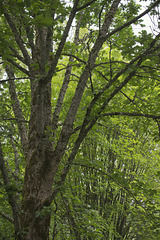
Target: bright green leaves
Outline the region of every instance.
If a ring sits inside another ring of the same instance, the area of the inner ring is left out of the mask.
[[[138,13],[140,9],[141,5],[140,4],[136,4],[133,0],[130,1],[126,3],[128,4],[123,4],[122,2],[121,7],[123,10],[123,16],[125,20],[129,20],[133,18],[134,16],[138,15]]]
[[[157,170],[155,168],[159,161],[156,151],[154,150],[155,146],[151,139],[145,140],[142,129],[132,130],[135,121],[121,118],[121,122],[116,117],[104,122],[101,121],[93,130],[86,139],[82,145],[77,156],[75,166],[73,163],[71,179],[72,179],[72,174],[75,179],[75,186],[70,188],[74,196],[74,187],[76,194],[78,192],[82,202],[86,202],[85,210],[82,211],[86,218],[91,220],[85,224],[90,227],[88,228],[95,226],[95,230],[99,234],[110,236],[116,236],[121,235],[122,231],[125,234],[123,227],[120,229],[116,227],[122,220],[125,226],[130,226],[130,232],[127,239],[132,239],[132,233],[138,236],[145,237],[145,231],[149,239],[152,234],[152,230],[156,228],[157,215],[159,202],[159,192],[156,190],[160,187],[157,180],[155,184],[155,178]],[[149,151],[152,151],[153,160],[148,158]],[[94,216],[92,220],[90,218],[88,214],[90,211]],[[137,228],[139,224],[142,226],[141,230],[137,232]],[[101,240],[100,235],[97,235],[97,238]],[[144,142],[139,140],[144,137]],[[76,220],[81,222],[80,217]],[[89,230],[87,234],[92,234]],[[101,126],[104,130],[100,130]],[[152,215],[154,211],[156,215]]]
[[[146,30],[142,30],[139,37],[138,42],[142,45],[146,44],[144,45],[147,46],[148,46],[152,39],[152,34],[151,33],[147,33],[147,31]]]

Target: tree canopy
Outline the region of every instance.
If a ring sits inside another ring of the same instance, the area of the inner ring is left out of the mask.
[[[5,239],[30,240],[86,239],[127,240],[159,239],[160,229],[160,201],[159,197],[160,185],[160,150],[159,146],[160,128],[160,111],[159,107],[160,97],[160,74],[159,9],[160,0],[143,1],[101,0],[76,0],[67,2],[62,0],[0,0],[0,77],[0,190],[0,238]],[[142,17],[149,14],[152,21],[152,31],[147,32]],[[140,29],[137,34],[136,28]]]

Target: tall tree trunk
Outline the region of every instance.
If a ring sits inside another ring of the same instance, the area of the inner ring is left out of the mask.
[[[41,81],[37,82],[32,82],[32,105],[30,123],[29,129],[28,146],[27,163],[24,181],[24,187],[22,203],[21,225],[23,232],[23,236],[20,238],[24,240],[29,240],[34,239],[41,240],[39,239],[45,240],[49,239],[50,213],[41,214],[40,210],[41,211],[47,198],[51,195],[52,190],[53,178],[54,167],[53,154],[53,149],[52,144],[49,140],[49,136],[51,133],[47,132],[47,126],[51,126],[51,86],[50,82],[46,84]]]

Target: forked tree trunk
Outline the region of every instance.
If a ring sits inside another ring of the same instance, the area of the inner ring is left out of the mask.
[[[73,130],[73,125],[78,109],[90,72],[88,66],[93,67],[99,52],[105,40],[105,36],[111,23],[117,9],[120,0],[115,0],[112,5],[108,15],[107,13],[102,28],[101,33],[99,34],[88,59],[89,63],[85,68],[80,78],[73,98],[61,131],[55,150],[53,152],[53,147],[49,139],[51,132],[47,132],[47,127],[51,125],[51,79],[39,79],[37,80],[32,77],[31,86],[32,97],[31,108],[31,114],[29,130],[28,144],[27,163],[24,181],[24,188],[22,203],[21,224],[21,228],[23,232],[21,239],[26,240],[45,240],[49,239],[50,213],[46,213],[40,212],[46,202],[50,197],[52,192],[53,179],[57,171],[58,165],[65,151],[68,142]],[[46,61],[41,57],[45,56],[44,50],[41,46],[45,42],[44,39],[45,34],[39,34],[37,37],[37,44],[41,53],[40,58],[42,63],[38,75],[43,76],[45,69],[43,65]],[[75,144],[75,150],[73,149],[72,159],[74,158],[78,149],[80,143],[84,137],[83,128]],[[65,39],[69,33],[66,34],[68,28],[67,24],[64,33]],[[33,76],[37,76],[37,72],[30,75]],[[72,21],[73,12],[70,16]],[[58,48],[61,49],[61,42]],[[78,1],[76,1],[78,5]]]

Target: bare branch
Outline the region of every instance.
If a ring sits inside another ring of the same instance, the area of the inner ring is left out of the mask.
[[[25,154],[27,153],[28,142],[27,131],[25,123],[25,120],[23,116],[21,107],[17,96],[16,89],[15,85],[14,80],[10,80],[9,83],[9,90],[11,98],[12,102],[13,101],[12,105],[14,114],[16,119],[18,119],[17,124],[18,124],[19,134],[20,132],[22,146]],[[11,68],[8,67],[10,66],[6,66],[6,71],[9,78],[10,79],[14,79],[14,74]]]
[[[95,68],[98,66],[104,65],[112,63],[118,63],[122,64],[120,63],[125,64],[129,64],[127,62],[121,61],[109,61],[107,62],[102,62],[94,65],[94,69]]]
[[[100,114],[100,117],[111,116],[109,117],[118,116],[124,116],[137,117],[141,117],[150,118],[155,120],[160,119],[160,114],[159,116],[157,115],[148,114],[136,112],[131,113],[133,112],[111,112],[109,113]]]
[[[77,7],[77,12],[86,8],[96,1],[98,0],[93,0],[89,2],[78,8]]]
[[[17,49],[12,48],[14,47],[9,46],[10,49],[13,53],[14,58],[15,57],[23,63],[27,65],[25,59],[20,55],[19,54],[16,50]]]
[[[25,79],[28,80],[30,78],[26,77],[20,77],[22,78],[17,78],[9,79],[11,78],[7,79],[3,79],[5,80],[0,79],[0,83],[2,83],[14,80],[21,80]]]
[[[84,63],[85,65],[86,63],[86,62],[78,57],[72,54],[66,53],[61,54],[65,56],[69,56],[73,58],[74,58],[80,62]]]
[[[160,0],[156,1],[155,3],[151,4],[151,6],[146,10],[136,17],[131,20],[127,22],[121,26],[115,29],[106,35],[106,39],[108,38],[117,32],[118,32],[123,29],[129,26],[134,23],[148,13],[154,8],[160,4]]]
[[[48,79],[51,79],[53,74],[55,71],[59,58],[61,54],[67,38],[68,36],[69,31],[77,10],[77,5],[78,7],[79,0],[75,0],[74,3],[74,5],[72,9],[68,20],[65,28],[60,42],[58,46],[58,48],[55,55],[54,59],[53,59],[51,67],[46,77],[46,81],[48,81]]]
[[[6,214],[2,211],[0,211],[0,215],[4,218],[8,220],[12,223],[14,223],[14,219],[8,215]]]
[[[55,110],[53,115],[52,126],[55,131],[58,122],[59,116],[62,106],[66,91],[67,91],[68,86],[70,79],[72,69],[72,65],[69,63],[73,62],[74,55],[70,54],[69,58],[69,62],[66,68],[66,70],[64,79],[59,95],[56,105]],[[77,23],[75,32],[74,41],[75,45],[78,45],[79,33],[79,31],[81,23],[81,17]]]
[[[7,170],[5,163],[4,156],[3,158],[3,153],[1,144],[1,140],[0,143],[0,169],[2,176],[4,184],[5,189],[7,193],[8,197],[9,204],[10,204],[12,208],[14,221],[15,230],[17,233],[20,229],[19,218],[19,209],[18,205],[16,201],[16,198],[13,192],[13,191],[10,190],[11,186],[11,185]]]
[[[113,18],[115,14],[119,4],[122,1],[120,0],[114,0],[109,11],[109,12],[106,13],[104,22],[101,29],[100,28],[99,34],[100,38],[105,38],[111,24]],[[103,40],[104,42],[104,39]]]
[[[2,118],[3,121],[7,121],[5,120],[11,121],[22,122],[29,123],[29,121],[25,120],[23,120],[15,118]]]
[[[24,73],[29,76],[29,72],[24,68],[18,64],[18,63],[11,59],[8,59],[6,60],[18,69]]]
[[[23,55],[27,65],[30,66],[30,64],[31,60],[29,55],[23,43],[23,41],[20,36],[20,35],[16,27],[12,18],[9,13],[8,14],[6,10],[4,13],[4,15],[15,37],[16,42],[21,50],[21,51]]]

